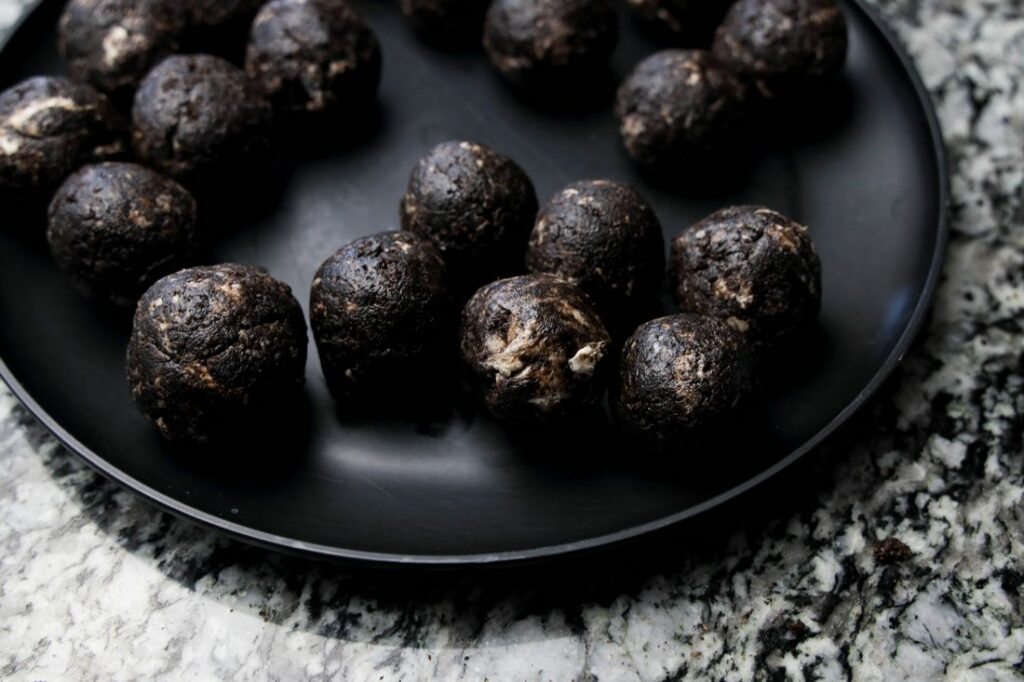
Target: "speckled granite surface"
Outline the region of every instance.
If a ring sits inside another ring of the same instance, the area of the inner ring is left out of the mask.
[[[545,596],[533,588],[461,583],[442,587],[386,589],[372,579],[340,576],[337,568],[268,555],[172,519],[99,478],[55,445],[6,391],[0,389],[0,676],[24,679],[301,679],[631,680],[702,679],[1009,680],[1024,676],[1024,390],[1024,8],[1017,0],[891,0],[879,3],[918,62],[945,126],[954,177],[954,233],[946,273],[930,327],[873,420],[874,426],[819,486],[817,503],[809,511],[779,519],[755,539],[738,536],[723,551],[660,575],[615,584],[600,597],[578,600]],[[19,2],[0,0],[0,25],[16,19]]]

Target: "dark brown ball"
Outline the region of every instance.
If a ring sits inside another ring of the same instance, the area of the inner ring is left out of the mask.
[[[429,42],[444,46],[457,46],[480,45],[483,22],[488,6],[488,0],[401,0],[401,7],[403,15],[417,33]]]
[[[462,317],[460,348],[471,382],[489,411],[499,419],[515,423],[548,423],[579,413],[598,401],[604,393],[611,340],[605,327],[583,292],[576,286],[550,275],[529,275],[499,281],[481,288],[465,306]]]
[[[639,165],[656,170],[671,170],[685,168],[689,162],[705,158],[724,144],[743,118],[747,100],[744,84],[732,74],[715,63],[708,52],[697,50],[666,50],[653,55],[639,63],[619,88],[616,108],[622,140],[629,154]]]
[[[739,0],[733,4],[717,32],[713,49],[716,59],[740,76],[756,82],[764,93],[770,95],[806,85],[810,82],[838,74],[844,66],[848,47],[847,23],[837,0]]]
[[[484,282],[521,271],[526,245],[538,208],[535,190],[526,173],[512,160],[482,145],[464,141],[453,141],[440,144],[419,161],[413,171],[401,205],[402,227],[429,239],[440,252],[448,267],[450,276],[457,286],[471,291]]]
[[[246,72],[257,88],[279,111],[298,112],[348,111],[373,99],[381,77],[381,52],[377,37],[360,16],[345,0],[271,0],[259,11],[253,24],[246,56]]]
[[[263,429],[274,422],[276,410],[294,401],[297,390],[303,385],[308,339],[303,313],[288,287],[258,268],[230,264],[185,269],[157,281],[139,300],[127,354],[127,373],[134,399],[165,437],[173,441],[198,442],[239,437],[256,428]]]
[[[716,429],[728,428],[722,421],[752,393],[754,386],[754,361],[744,336],[719,319],[688,314],[660,318],[641,325],[627,341],[622,350],[618,381],[612,393],[615,416],[622,431],[645,451],[654,454],[686,454],[679,449],[713,442]]]
[[[143,292],[156,280],[188,264],[196,249],[197,204],[190,193],[174,181],[142,166],[126,163],[105,163],[84,167],[67,179],[57,192],[50,206],[47,236],[51,251],[58,265],[87,296],[108,300],[122,306],[134,305]]]
[[[527,265],[530,272],[555,274],[579,286],[608,321],[629,318],[632,312],[647,305],[657,296],[664,278],[665,264],[665,245],[661,225],[650,204],[630,186],[606,180],[576,182],[560,192],[541,209],[529,243]]]
[[[59,50],[68,63],[69,71],[76,80],[85,81],[117,98],[128,97],[149,70],[162,59],[178,50],[186,27],[187,14],[176,0],[69,0],[59,21]]]
[[[662,34],[691,47],[706,47],[710,46],[716,29],[728,9],[731,0],[627,0],[627,4],[642,19]]]
[[[250,168],[270,158],[269,131],[273,109],[249,84],[243,71],[221,58],[208,55],[183,55],[167,58],[147,75],[136,93],[133,111],[133,144],[139,158],[194,187],[211,180],[217,181]]]
[[[116,113],[107,98],[89,86],[58,77],[40,76],[27,79],[0,93],[0,189],[13,190],[51,191],[74,170],[83,164],[117,158],[125,154],[127,147],[127,124]]]
[[[774,343],[813,322],[819,313],[821,302],[821,263],[806,227],[770,209],[759,206],[744,206],[723,209],[685,230],[674,240],[670,273],[679,305],[685,310],[720,318],[758,343]]]
[[[366,401],[376,405],[396,400],[429,378],[454,339],[454,312],[446,285],[444,265],[438,253],[428,241],[408,232],[388,232],[358,239],[343,247],[322,264],[313,282],[310,303],[311,324],[328,387],[335,398],[348,403]]]
[[[512,83],[522,86],[548,86],[558,84],[571,84],[575,79],[592,77],[605,69],[618,41],[618,25],[617,16],[609,0],[495,0],[489,8],[485,22],[483,43],[495,68]]]

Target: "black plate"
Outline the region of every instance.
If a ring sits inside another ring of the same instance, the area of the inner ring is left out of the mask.
[[[844,2],[852,31],[849,66],[843,86],[764,124],[766,144],[718,189],[656,187],[638,175],[621,152],[613,116],[606,106],[557,111],[518,99],[494,76],[482,55],[448,55],[421,45],[407,32],[392,2],[361,2],[361,6],[382,40],[386,61],[379,128],[346,149],[297,164],[269,212],[218,244],[214,258],[261,265],[290,284],[304,302],[316,267],[330,252],[355,236],[397,227],[397,205],[413,162],[434,143],[449,138],[473,138],[511,154],[529,171],[543,199],[576,178],[608,177],[632,182],[653,201],[670,236],[721,205],[744,202],[766,203],[811,225],[824,263],[824,307],[819,329],[806,349],[792,355],[743,429],[755,435],[759,447],[745,454],[732,479],[710,482],[643,470],[626,449],[597,430],[580,430],[554,448],[512,437],[476,411],[461,405],[450,417],[427,424],[406,422],[343,424],[334,416],[313,352],[308,367],[308,405],[299,408],[301,423],[277,445],[271,461],[227,457],[222,465],[173,453],[132,405],[122,371],[127,324],[80,299],[49,260],[39,226],[6,209],[0,243],[0,372],[13,391],[54,434],[95,468],[173,512],[256,543],[290,551],[384,563],[479,564],[542,558],[609,545],[694,518],[759,485],[817,446],[853,414],[895,369],[926,313],[942,262],[946,233],[946,178],[940,134],[929,100],[908,60],[873,14],[856,2]],[[0,53],[4,86],[27,74],[60,72],[52,26],[60,2],[43,2]],[[618,76],[655,47],[628,20],[612,71]]]

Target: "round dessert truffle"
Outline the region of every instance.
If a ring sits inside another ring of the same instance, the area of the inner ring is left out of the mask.
[[[616,108],[622,139],[629,154],[639,165],[653,169],[673,169],[682,167],[689,161],[705,157],[726,140],[744,114],[746,95],[742,82],[729,72],[715,64],[709,52],[696,50],[666,50],[652,55],[638,64],[619,89]]]
[[[538,204],[534,188],[526,173],[512,160],[482,145],[469,142],[450,141],[440,144],[419,161],[412,173],[401,207],[402,227],[429,239],[440,252],[448,267],[450,275],[458,285],[472,290],[481,283],[521,270],[523,254],[537,213]]]
[[[609,0],[494,0],[486,15],[483,43],[495,68],[512,83],[522,86],[569,84],[578,79],[598,75],[606,67],[618,41],[617,16]]]
[[[75,79],[87,82],[119,99],[130,94],[150,69],[163,58],[177,51],[185,27],[186,15],[176,0],[69,0],[59,22],[59,50],[68,63],[70,72]]]
[[[0,93],[0,188],[10,190],[51,190],[78,167],[86,163],[116,158],[126,153],[127,124],[118,116],[107,98],[89,86],[57,77],[40,76],[28,79]]]
[[[313,282],[310,303],[310,320],[328,387],[335,398],[344,402],[369,401],[372,405],[390,401],[409,392],[417,383],[434,373],[439,357],[454,339],[454,315],[445,280],[445,269],[439,254],[428,241],[408,232],[388,232],[358,239],[341,248],[320,267]]]
[[[132,305],[155,280],[184,266],[192,256],[196,246],[196,203],[190,193],[175,182],[145,167],[127,163],[104,163],[84,167],[67,179],[57,192],[49,208],[49,225],[47,236],[52,254],[59,267],[68,274],[79,289],[88,296],[109,300],[118,305]]]
[[[692,46],[706,47],[710,45],[716,29],[728,8],[731,0],[627,0],[627,4],[649,25],[665,35]]]
[[[770,95],[825,77],[837,75],[844,66],[848,45],[847,25],[843,14],[836,0],[739,0],[732,5],[717,32],[713,49],[716,59],[727,68],[745,78],[755,81],[763,93]]]
[[[527,266],[530,272],[555,274],[579,286],[607,320],[623,320],[649,300],[656,297],[663,281],[665,268],[665,246],[661,225],[650,204],[631,187],[606,180],[576,182],[563,190],[541,209],[529,243]]]
[[[463,311],[460,344],[462,357],[472,383],[490,412],[499,419],[516,423],[545,423],[576,414],[598,401],[604,392],[611,337],[583,292],[576,286],[550,275],[529,275],[494,282],[480,289],[470,300]]]
[[[448,46],[466,46],[480,43],[483,22],[488,6],[488,0],[401,0],[402,13],[420,36],[432,43]]]
[[[379,83],[381,72],[381,54],[378,40],[356,11],[344,0],[272,0],[260,9],[253,24],[246,57],[246,70],[252,82],[280,111],[319,112],[353,107],[372,99]]]
[[[802,328],[817,317],[821,303],[821,265],[807,228],[768,208],[757,206],[743,206],[723,209],[683,231],[673,242],[670,272],[678,302],[684,310],[721,318],[741,332],[748,333],[758,343],[772,343]]]
[[[274,409],[293,400],[295,391],[303,385],[308,339],[303,313],[288,287],[258,268],[229,264],[183,269],[156,282],[139,300],[127,354],[127,372],[133,396],[147,416],[153,420],[163,435],[172,441],[197,442],[236,436],[274,422]]]
[[[273,109],[248,83],[244,72],[223,59],[208,55],[180,55],[165,59],[144,79],[136,94],[132,115],[134,148],[140,159],[183,181],[197,185],[206,180],[215,179],[241,171],[269,158],[269,131]]]
[[[612,406],[621,430],[644,450],[653,454],[670,454],[675,448],[706,444],[715,437],[715,428],[752,393],[754,362],[745,338],[726,323],[716,318],[686,314],[660,318],[641,325],[627,341],[622,350],[618,380],[612,392]]]

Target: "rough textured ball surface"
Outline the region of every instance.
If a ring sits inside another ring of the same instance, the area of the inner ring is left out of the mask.
[[[605,69],[618,41],[617,16],[609,0],[494,0],[486,16],[483,42],[493,65],[507,79],[520,86],[547,85],[570,82],[576,78],[593,76]]]
[[[104,163],[84,167],[67,179],[57,192],[50,205],[47,236],[51,251],[59,267],[68,274],[79,289],[88,296],[108,300],[118,305],[132,305],[155,280],[186,265],[196,250],[196,203],[189,192],[175,182],[145,167],[127,163]]]
[[[737,74],[755,81],[766,94],[798,86],[813,80],[836,75],[844,67],[848,46],[848,37],[846,20],[836,0],[739,0],[733,4],[717,32],[713,49],[716,59]]]
[[[69,0],[59,23],[59,48],[68,65],[70,73],[77,80],[88,82],[99,89],[119,98],[130,94],[150,69],[162,59],[178,50],[186,27],[187,14],[176,0]]]
[[[116,113],[108,99],[91,87],[62,78],[41,76],[28,79],[4,91],[0,96],[0,189],[15,190],[51,190],[79,166],[87,163],[116,158],[124,154],[127,147],[127,125]]]
[[[746,94],[744,84],[731,73],[715,63],[708,52],[697,50],[666,50],[655,54],[642,61],[624,81],[618,92],[616,108],[622,140],[630,156],[640,165],[654,169],[668,169],[684,166],[687,162],[704,157],[724,143],[743,117],[745,110]]]
[[[144,80],[137,91],[132,115],[134,148],[140,159],[185,182],[196,184],[241,170],[248,170],[269,157],[269,129],[272,118],[272,107],[250,86],[243,71],[223,59],[208,55],[172,56],[159,64]]]
[[[303,313],[288,287],[258,268],[230,264],[185,269],[157,281],[139,300],[127,354],[127,374],[134,398],[166,438],[175,441],[198,442],[235,437],[258,424],[261,429],[274,421],[274,408],[294,399],[295,391],[303,385],[308,339]]]
[[[272,0],[260,9],[253,24],[246,57],[246,71],[252,82],[280,111],[302,111],[315,112],[343,110],[371,100],[379,84],[381,73],[381,53],[378,38],[346,0]]]
[[[622,350],[618,380],[612,392],[613,408],[619,425],[625,434],[645,451],[655,454],[684,454],[687,446],[705,443],[714,438],[714,429],[752,393],[754,363],[744,336],[719,319],[694,315],[675,315],[654,320],[641,325],[627,341]]]
[[[662,33],[691,46],[706,46],[710,45],[716,29],[729,7],[730,0],[627,0],[627,4],[639,17]]]
[[[460,344],[462,357],[473,385],[489,411],[499,419],[515,423],[546,423],[575,414],[598,401],[604,392],[611,339],[601,320],[581,290],[569,283],[549,275],[530,275],[495,282],[479,289],[463,310]]]
[[[313,282],[310,303],[311,324],[328,387],[335,398],[344,401],[368,399],[374,403],[400,396],[430,374],[438,364],[439,355],[453,342],[455,318],[446,284],[444,265],[436,250],[428,241],[408,232],[389,232],[357,239],[342,248],[322,264]]]
[[[606,180],[576,182],[560,192],[541,209],[529,243],[527,265],[530,272],[555,274],[578,285],[607,319],[620,319],[629,315],[630,310],[657,296],[664,277],[665,265],[665,246],[661,225],[650,204],[630,186]]]
[[[672,242],[671,276],[679,305],[686,310],[723,319],[739,331],[749,333],[755,342],[771,344],[805,327],[817,317],[821,303],[821,263],[806,227],[768,208],[757,206],[724,208],[684,231]]]
[[[449,269],[450,276],[458,286],[474,288],[484,282],[521,271],[523,256],[538,208],[535,190],[525,172],[512,160],[482,145],[463,140],[441,143],[420,160],[412,172],[401,206],[402,227],[429,239],[440,252]]]
[[[483,21],[488,7],[488,0],[401,0],[402,14],[418,34],[430,42],[446,46],[466,46],[481,43]]]

